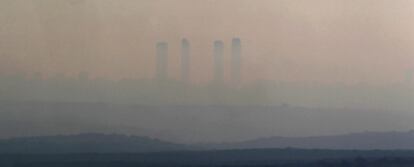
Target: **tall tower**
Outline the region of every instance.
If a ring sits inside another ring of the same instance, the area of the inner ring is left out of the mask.
[[[412,84],[414,80],[413,81],[414,77],[414,69],[409,69],[411,70],[407,70],[406,75],[406,83],[408,84]]]
[[[183,82],[187,83],[189,82],[190,70],[190,44],[188,40],[184,38],[181,42],[181,78]]]
[[[168,69],[168,43],[164,42],[158,42],[156,45],[156,79],[160,81],[161,80],[166,80],[168,76],[167,67]]]
[[[236,87],[237,86],[240,84],[241,80],[241,70],[242,66],[241,49],[241,40],[238,38],[233,38],[232,40],[232,44],[231,63],[231,75],[232,85],[233,83]]]
[[[215,41],[214,42],[214,79],[214,83],[219,84],[223,83],[223,71],[224,73],[223,65],[223,61],[224,45],[222,41],[218,40],[217,40]]]

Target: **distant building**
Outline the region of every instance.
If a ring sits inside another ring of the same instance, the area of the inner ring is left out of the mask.
[[[84,71],[80,72],[78,75],[78,79],[81,81],[88,81],[89,79],[89,73]]]
[[[190,72],[190,44],[188,40],[184,38],[181,42],[181,78],[183,82],[189,82]]]
[[[214,60],[214,83],[220,84],[223,83],[224,70],[223,65],[223,61],[224,45],[222,41],[218,40],[216,41],[214,41],[214,54],[213,52]]]
[[[231,76],[232,84],[236,84],[235,86],[239,85],[241,81],[241,72],[242,66],[241,47],[241,40],[238,38],[233,38],[232,40],[231,65]]]
[[[406,73],[406,83],[411,84],[413,83],[414,75],[414,70],[408,70]]]
[[[156,45],[156,75],[156,79],[159,80],[166,80],[168,76],[168,43],[164,42],[158,42]]]

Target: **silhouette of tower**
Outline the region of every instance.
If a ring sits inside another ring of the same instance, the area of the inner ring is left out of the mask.
[[[413,82],[414,76],[414,69],[410,70],[407,70],[406,75],[406,82],[407,84],[411,84]]]
[[[232,85],[233,83],[236,87],[237,86],[240,84],[241,80],[241,70],[242,66],[241,49],[241,40],[238,38],[233,38],[232,40],[232,44],[231,63],[231,75]]]
[[[183,82],[189,82],[190,68],[190,44],[188,40],[184,38],[181,42],[181,78]]]
[[[84,82],[85,81],[89,80],[89,73],[84,71],[83,71],[78,74],[78,78],[79,80]]]
[[[223,71],[224,73],[223,66],[223,61],[224,45],[222,41],[218,40],[214,41],[214,83],[219,84],[223,83]]]
[[[156,45],[156,57],[157,61],[156,66],[156,79],[159,80],[166,80],[168,76],[167,70],[168,66],[168,43],[164,42],[158,42]]]

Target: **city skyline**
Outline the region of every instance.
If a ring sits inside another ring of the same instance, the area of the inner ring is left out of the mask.
[[[20,136],[57,135],[84,133],[119,133],[127,135],[140,135],[168,141],[197,142],[233,142],[277,136],[322,136],[368,131],[378,131],[391,132],[382,138],[389,144],[396,144],[388,136],[393,137],[393,131],[407,131],[410,139],[414,137],[414,92],[414,0],[365,0],[361,1],[337,0],[121,0],[0,0],[0,138]],[[351,138],[344,137],[334,143],[340,146],[344,140],[355,143]],[[87,139],[110,147],[117,146],[116,141],[106,144]],[[358,144],[370,145],[377,141],[370,139]],[[17,147],[29,151],[24,143]],[[38,142],[34,146],[47,147]],[[297,143],[305,144],[312,139]],[[143,143],[152,148],[152,143]],[[126,148],[133,145],[119,145]],[[290,154],[290,149],[282,149]]]
[[[224,66],[230,66],[230,71],[231,75],[230,83],[235,86],[239,86],[242,80],[241,72],[242,68],[241,47],[241,42],[240,38],[233,38],[231,45],[231,55],[226,55],[231,57],[231,64],[224,64],[225,52],[225,48],[224,44],[222,40],[215,40],[213,43],[214,47],[213,52],[214,65],[213,70],[214,76],[211,82],[217,84],[224,84]],[[168,69],[170,62],[168,58],[169,53],[168,48],[168,42],[156,42],[156,72],[154,76],[155,80],[161,81],[171,79],[168,74],[169,70]],[[180,77],[182,82],[186,83],[190,83],[191,65],[191,61],[190,52],[191,48],[190,41],[185,38],[182,38],[181,43],[181,55],[180,59],[181,73]]]
[[[248,46],[243,49],[243,82],[253,82],[263,80],[273,80],[287,82],[299,82],[334,83],[383,85],[406,80],[406,73],[414,68],[413,51],[411,47],[414,25],[409,21],[414,15],[411,1],[390,2],[385,0],[353,3],[351,2],[318,0],[311,2],[283,0],[279,1],[265,0],[257,3],[246,0],[218,2],[209,0],[200,2],[181,0],[170,2],[157,2],[148,0],[115,2],[104,0],[72,1],[54,1],[46,0],[38,1],[6,0],[0,2],[1,9],[0,24],[4,25],[0,32],[0,72],[5,75],[20,73],[32,74],[38,72],[47,77],[62,73],[68,76],[77,76],[80,71],[88,71],[91,78],[121,79],[125,78],[152,79],[154,75],[155,57],[154,43],[161,40],[170,43],[169,57],[172,62],[168,68],[169,76],[177,80],[181,78],[180,49],[181,39],[184,37],[191,41],[191,66],[196,68],[189,74],[190,83],[205,84],[213,79],[212,41],[222,39],[226,46],[226,55],[231,54],[231,41],[234,36],[243,39],[243,46]],[[231,66],[226,66],[224,70],[224,80],[231,80]],[[231,57],[225,57],[225,65],[232,62]]]

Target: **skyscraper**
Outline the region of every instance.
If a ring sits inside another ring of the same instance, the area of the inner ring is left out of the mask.
[[[241,49],[241,40],[238,38],[233,38],[232,41],[231,66],[231,80],[233,85],[237,86],[240,84],[241,80],[241,70],[242,66]]]
[[[190,70],[190,44],[188,40],[184,38],[181,42],[181,78],[183,82],[189,82]]]
[[[413,83],[414,75],[414,69],[409,69],[411,70],[407,70],[406,75],[406,83],[408,84],[412,84]]]
[[[164,42],[158,42],[156,45],[156,79],[160,81],[161,80],[166,80],[168,76],[167,67],[168,69],[168,43]]]
[[[218,40],[216,41],[214,41],[214,78],[214,83],[219,84],[223,83],[223,71],[224,73],[223,65],[223,61],[224,45],[222,41]]]

